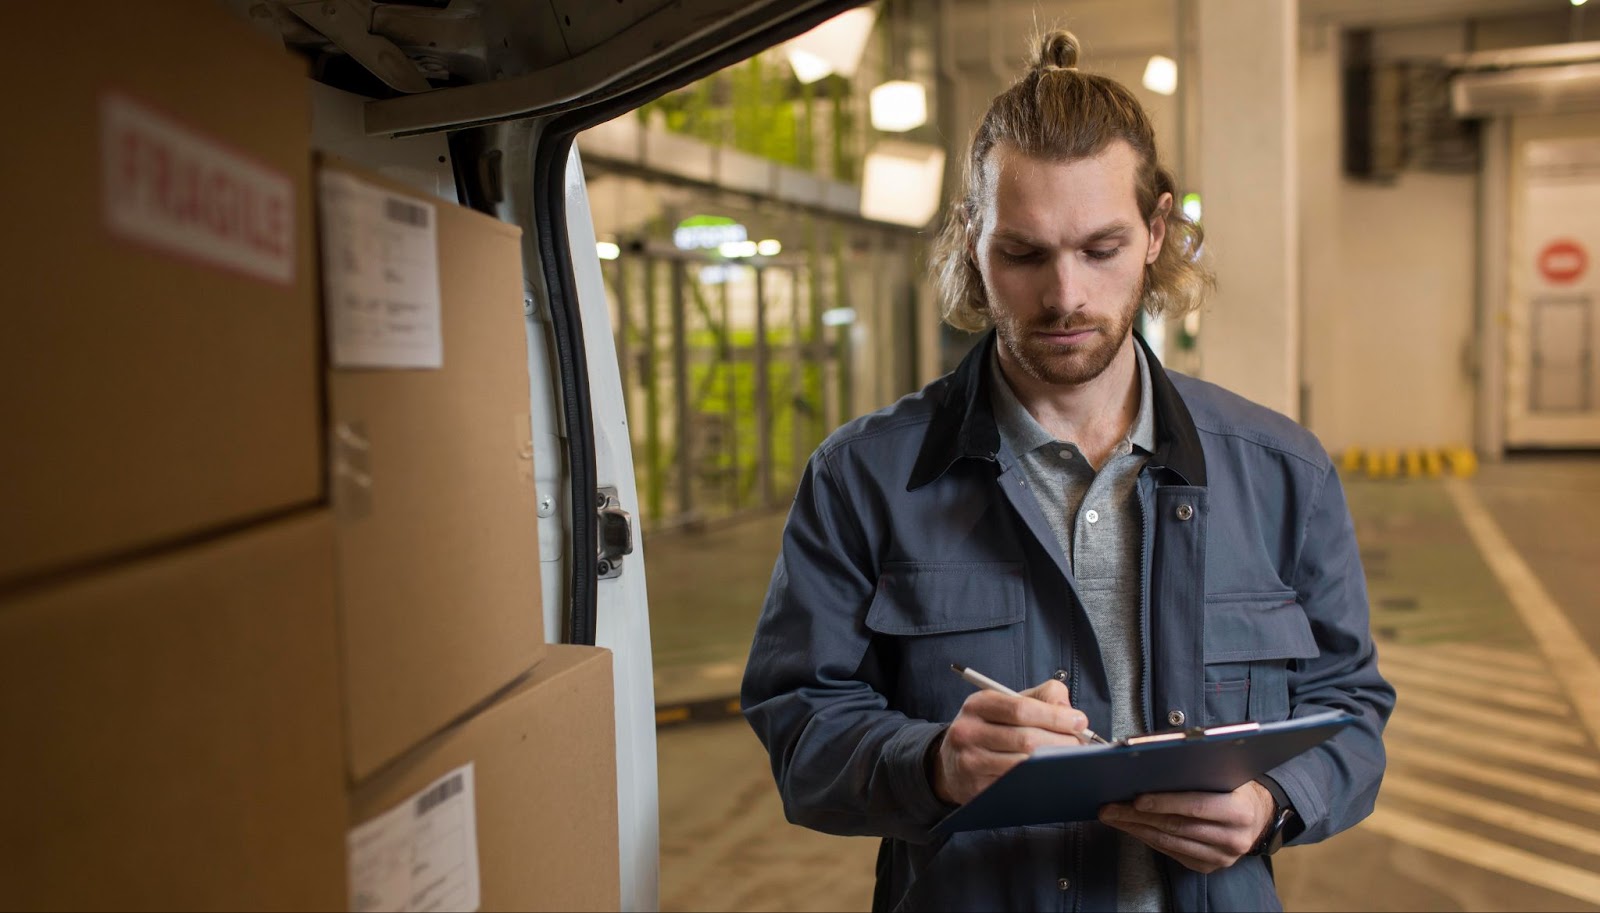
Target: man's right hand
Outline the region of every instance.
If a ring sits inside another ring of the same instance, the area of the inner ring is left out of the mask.
[[[1084,744],[1077,734],[1088,725],[1085,715],[1071,706],[1067,687],[1053,678],[1015,697],[986,690],[976,691],[965,700],[960,711],[943,736],[933,768],[933,790],[943,802],[961,806],[1037,749],[1048,746]]]

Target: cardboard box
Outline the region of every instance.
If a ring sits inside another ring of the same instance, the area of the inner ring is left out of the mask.
[[[477,716],[435,737],[357,788],[352,795],[351,908],[422,909],[426,901],[449,895],[467,909],[475,885],[482,910],[617,910],[620,906],[616,765],[611,651],[601,648],[557,644],[548,648],[528,678]],[[384,866],[384,858],[411,860],[412,867]]]
[[[339,594],[345,644],[350,773],[358,780],[486,701],[537,661],[544,636],[525,333],[520,229],[330,160],[319,169],[322,264],[331,353],[329,382],[333,503],[338,523]]]
[[[0,350],[0,587],[316,503],[323,497],[318,314],[312,263],[308,83],[305,64],[215,2],[150,4],[32,4],[9,11],[18,34],[71,36],[70,41],[20,41],[9,64],[39,77],[7,105],[16,128],[0,146],[0,172],[7,176],[0,267],[6,283],[6,317]]]
[[[337,909],[346,901],[342,840],[348,823],[342,765],[332,523],[323,510],[0,600],[0,782],[7,784],[6,823],[0,831],[0,909]]]

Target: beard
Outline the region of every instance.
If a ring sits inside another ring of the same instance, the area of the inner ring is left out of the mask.
[[[1117,312],[1105,317],[1074,316],[1064,321],[1059,318],[1025,322],[1008,309],[992,309],[999,342],[1017,365],[1032,378],[1053,385],[1079,386],[1093,380],[1107,369],[1128,337],[1143,297],[1144,279],[1142,274],[1129,298]],[[1076,332],[1093,329],[1094,335],[1084,342],[1069,346],[1053,344],[1040,337],[1038,333],[1052,331]]]

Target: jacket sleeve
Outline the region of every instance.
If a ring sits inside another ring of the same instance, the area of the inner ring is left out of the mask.
[[[1288,795],[1304,828],[1290,842],[1299,844],[1321,841],[1357,823],[1371,813],[1387,762],[1381,735],[1395,703],[1395,689],[1380,675],[1370,629],[1368,596],[1352,520],[1339,478],[1331,465],[1325,469],[1311,507],[1293,583],[1320,649],[1319,657],[1290,665],[1291,716],[1297,717],[1339,709],[1356,716],[1357,722],[1320,746],[1269,772]]]
[[[847,496],[822,450],[808,463],[791,510],[744,676],[741,699],[744,714],[767,750],[789,822],[840,835],[872,835],[927,843],[931,827],[950,810],[933,792],[923,762],[930,745],[946,726],[912,719],[888,709],[886,697],[871,685],[871,632],[864,623],[877,583],[876,556],[879,545],[853,506],[861,501]]]

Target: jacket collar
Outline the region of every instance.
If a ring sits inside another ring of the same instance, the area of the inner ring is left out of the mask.
[[[907,485],[907,491],[916,490],[938,479],[958,461],[967,457],[995,461],[1000,445],[1000,436],[990,401],[988,360],[996,348],[996,332],[991,328],[945,381],[942,400],[934,413]],[[1136,343],[1142,347],[1149,363],[1155,426],[1155,448],[1146,468],[1153,470],[1166,470],[1176,474],[1184,485],[1206,486],[1205,462],[1201,442],[1189,411],[1165,371],[1141,335],[1133,333]]]

